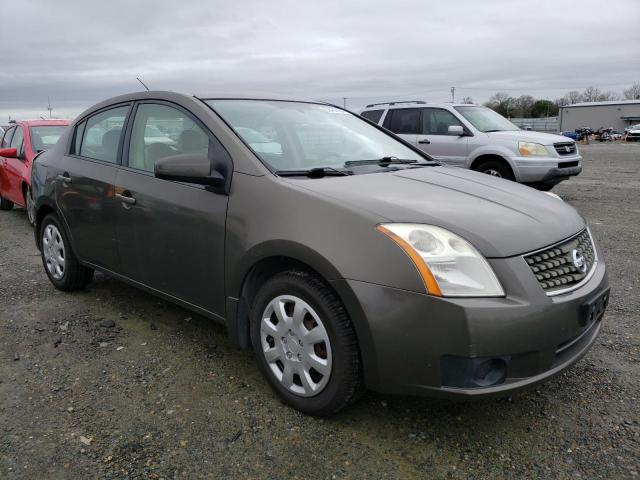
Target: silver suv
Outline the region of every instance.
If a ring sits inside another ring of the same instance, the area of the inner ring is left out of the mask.
[[[420,101],[383,103],[369,105],[360,113],[363,117],[386,128],[444,164],[466,168],[531,185],[542,190],[548,190],[563,180],[579,174],[582,169],[582,158],[575,143],[572,139],[558,135],[522,130],[501,115],[485,107],[467,104],[433,104]]]

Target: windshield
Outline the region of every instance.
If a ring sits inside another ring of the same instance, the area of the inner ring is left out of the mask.
[[[454,108],[462,114],[464,118],[468,121],[478,130],[482,132],[511,131],[516,131],[521,129],[496,112],[488,108],[476,106],[463,106]]]
[[[299,102],[256,100],[206,100],[208,104],[221,116],[252,149],[261,160],[276,171],[307,170],[318,168],[345,168],[345,162],[363,160],[375,160],[387,157],[393,157],[421,162],[426,162],[425,158],[355,115],[331,106]]]
[[[67,126],[61,125],[51,125],[47,126],[40,126],[30,127],[31,142],[33,150],[37,153],[38,152],[46,150],[54,146],[67,128]]]

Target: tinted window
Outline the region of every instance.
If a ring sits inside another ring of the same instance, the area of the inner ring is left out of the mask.
[[[140,104],[137,110],[132,130],[128,166],[153,173],[156,160],[170,156],[184,154],[200,154],[207,155],[209,146],[209,136],[194,122],[190,116],[180,110],[166,105],[148,104]]]
[[[79,155],[81,150],[81,144],[84,132],[86,125],[86,121],[84,121],[78,125],[75,130],[74,139],[73,153],[74,153]]]
[[[31,141],[34,152],[38,152],[46,150],[55,145],[60,137],[68,127],[61,125],[49,125],[47,126],[39,126],[30,128]]]
[[[361,116],[370,120],[375,123],[378,123],[383,114],[384,110],[380,109],[382,110],[374,110],[366,111],[361,113]]]
[[[24,133],[22,127],[15,127],[15,133],[11,141],[10,148],[16,148],[20,157],[23,153],[23,147]]]
[[[80,155],[90,158],[111,163],[117,163],[118,152],[122,130],[129,107],[123,106],[104,111],[89,118],[86,122],[85,130],[80,148]]]
[[[448,135],[448,126],[462,126],[461,122],[451,113],[449,111],[442,109],[436,109],[426,108],[423,113],[422,122],[422,129],[421,133],[427,135]]]
[[[8,148],[10,144],[11,140],[11,136],[12,136],[15,130],[15,128],[11,128],[6,131],[3,138],[1,145],[2,148]]]
[[[399,134],[417,134],[419,129],[420,113],[420,109],[416,108],[409,108],[405,109],[400,109],[390,110],[391,117],[388,128],[393,132]]]

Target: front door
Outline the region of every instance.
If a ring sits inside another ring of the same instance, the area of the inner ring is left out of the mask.
[[[210,192],[202,186],[159,179],[154,176],[154,163],[164,157],[186,153],[207,153],[210,148],[223,149],[213,135],[190,113],[170,104],[141,102],[137,106],[133,123],[130,131],[125,165],[118,173],[116,180],[116,197],[120,203],[116,227],[120,252],[122,274],[147,286],[218,315],[224,315],[224,246],[226,213],[228,197]]]
[[[24,199],[22,191],[22,181],[26,167],[25,162],[24,131],[22,125],[15,126],[15,131],[7,148],[15,148],[17,152],[17,157],[10,157],[2,158],[2,195],[5,199],[24,207]]]
[[[123,128],[130,106],[126,105],[104,110],[77,124],[70,152],[64,156],[56,174],[56,194],[63,217],[70,227],[67,231],[72,232],[72,244],[78,257],[82,260],[113,271],[118,269],[118,253],[115,235],[116,212],[119,206],[114,197],[114,184],[118,167],[122,142]]]
[[[463,126],[461,122],[448,110],[440,108],[424,108],[422,112],[421,125],[420,131],[417,137],[417,141],[418,147],[442,163],[455,166],[464,166],[467,157],[468,147],[468,136],[448,135],[448,126]]]

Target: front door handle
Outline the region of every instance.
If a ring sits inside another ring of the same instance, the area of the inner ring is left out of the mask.
[[[56,177],[56,179],[61,181],[67,184],[72,182],[72,180],[68,173],[65,172],[64,174],[58,174]]]
[[[125,208],[129,208],[136,203],[136,199],[129,195],[131,194],[127,195],[117,193],[116,195],[115,193],[115,198],[119,200]]]
[[[431,143],[430,140],[426,139],[424,139],[417,142],[420,144],[429,144]]]

